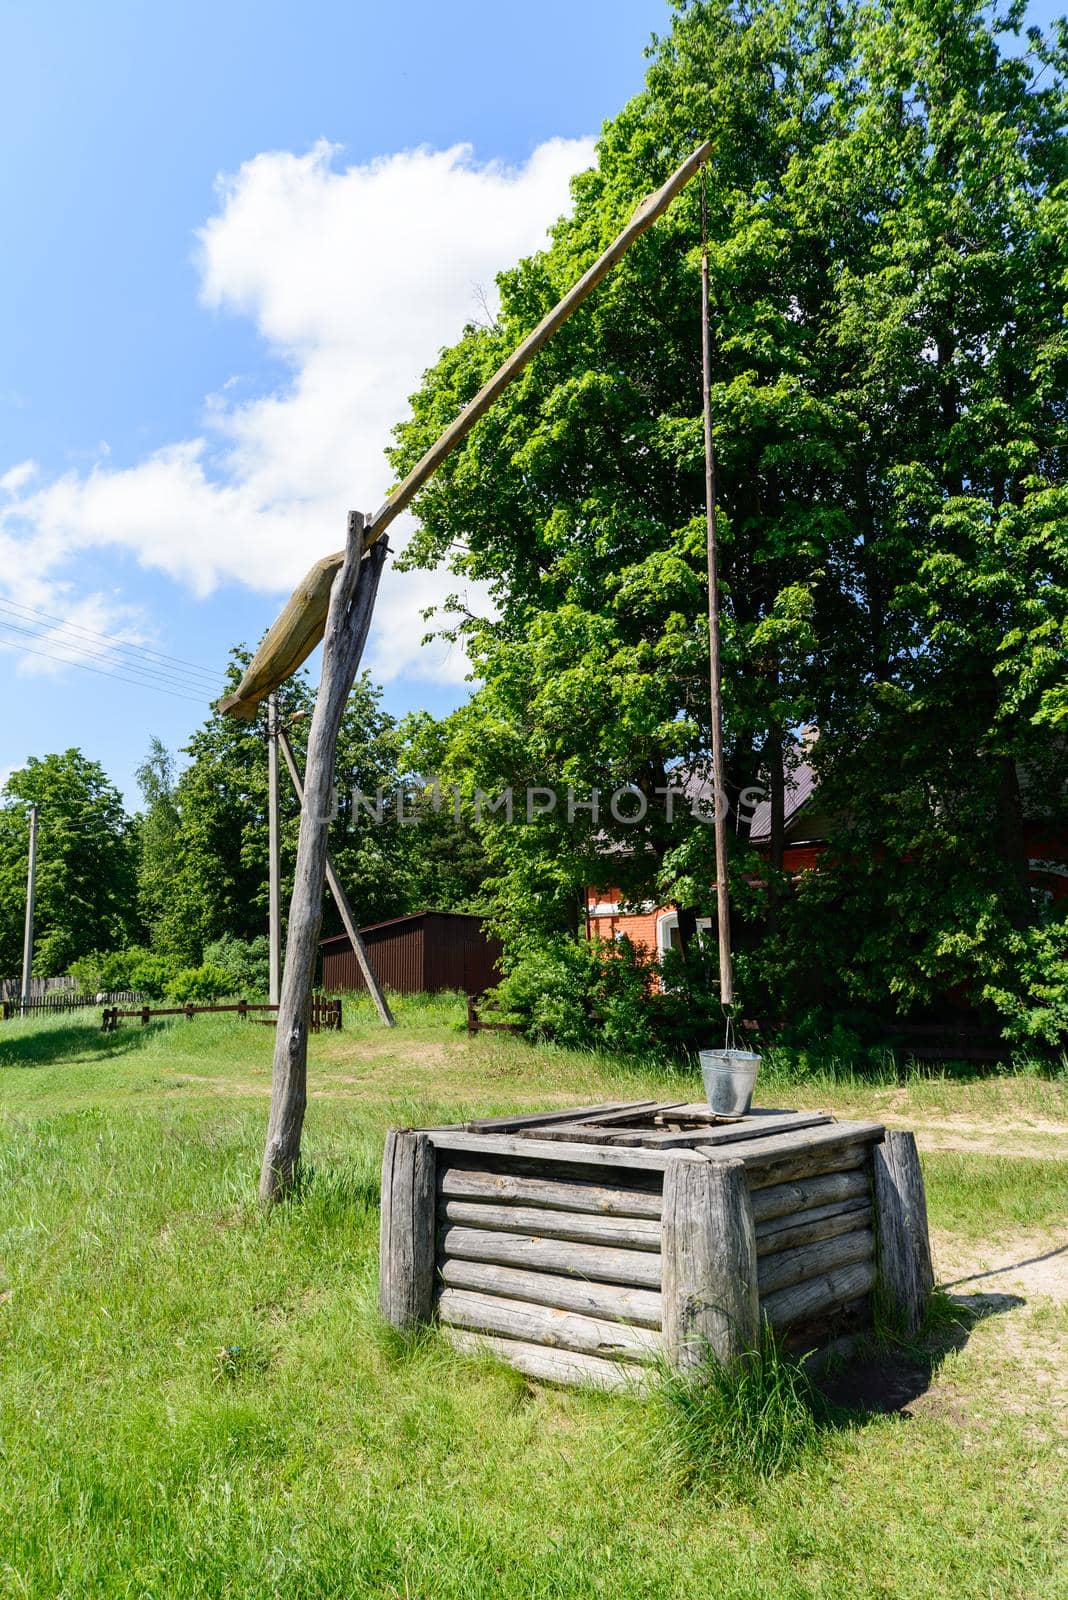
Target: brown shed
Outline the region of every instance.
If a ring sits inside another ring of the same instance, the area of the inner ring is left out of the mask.
[[[456,990],[472,995],[479,994],[499,980],[500,941],[487,935],[477,914],[422,911],[360,929],[373,966],[382,986],[402,994]],[[330,992],[366,991],[348,935],[343,933],[321,941],[323,988]]]

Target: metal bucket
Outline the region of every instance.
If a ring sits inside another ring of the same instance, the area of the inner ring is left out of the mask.
[[[743,1116],[749,1112],[761,1058],[758,1054],[732,1049],[712,1049],[698,1052],[707,1100],[711,1111],[719,1115],[735,1117]]]

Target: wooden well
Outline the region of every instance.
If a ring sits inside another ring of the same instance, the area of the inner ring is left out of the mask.
[[[648,1365],[662,1357],[683,1370],[703,1360],[708,1345],[726,1360],[755,1345],[765,1318],[789,1346],[806,1351],[872,1325],[872,1294],[878,1290],[908,1328],[918,1326],[932,1279],[922,1178],[912,1135],[819,1112],[754,1110],[739,1120],[718,1118],[700,1104],[635,1102],[469,1122],[455,1127],[394,1131],[387,1136],[382,1179],[381,1304],[385,1317],[398,1328],[436,1319],[461,1350],[490,1350],[536,1379],[617,1388],[640,1384]]]

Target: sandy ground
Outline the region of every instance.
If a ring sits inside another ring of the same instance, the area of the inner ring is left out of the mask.
[[[939,1284],[957,1298],[996,1294],[1045,1299],[1060,1304],[1068,1303],[1068,1229],[1055,1232],[1022,1233],[985,1245],[964,1244],[953,1235],[936,1232],[931,1241]]]

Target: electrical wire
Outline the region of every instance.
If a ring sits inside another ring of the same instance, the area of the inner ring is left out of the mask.
[[[138,674],[138,680],[149,687],[167,687],[171,692],[191,690],[196,694],[214,694],[218,680],[213,680],[211,688],[199,682],[182,678],[172,678],[139,663],[120,659],[110,662],[103,651],[91,656],[91,660],[104,666],[109,665]],[[59,650],[80,648],[80,641],[68,641],[54,635],[23,627],[0,616],[0,628],[15,632]],[[62,661],[69,665],[84,664],[67,655],[54,655],[54,659]]]
[[[168,695],[202,705],[206,697],[183,693],[175,689],[100,667],[94,667],[83,661],[72,660],[68,657],[44,650],[36,650],[20,641],[0,638],[0,647],[37,656],[79,669]],[[5,622],[0,622],[0,628],[11,627]],[[30,635],[39,639],[39,634]]]
[[[187,677],[191,674],[205,678],[214,686],[218,680],[218,675],[213,671],[181,658],[174,657],[147,647],[118,639],[83,625],[3,596],[0,600],[0,609],[18,613],[27,613],[32,618],[39,618],[57,624],[70,631],[79,633],[108,644],[111,649],[124,651],[162,665],[169,663],[181,669],[175,676]]]

